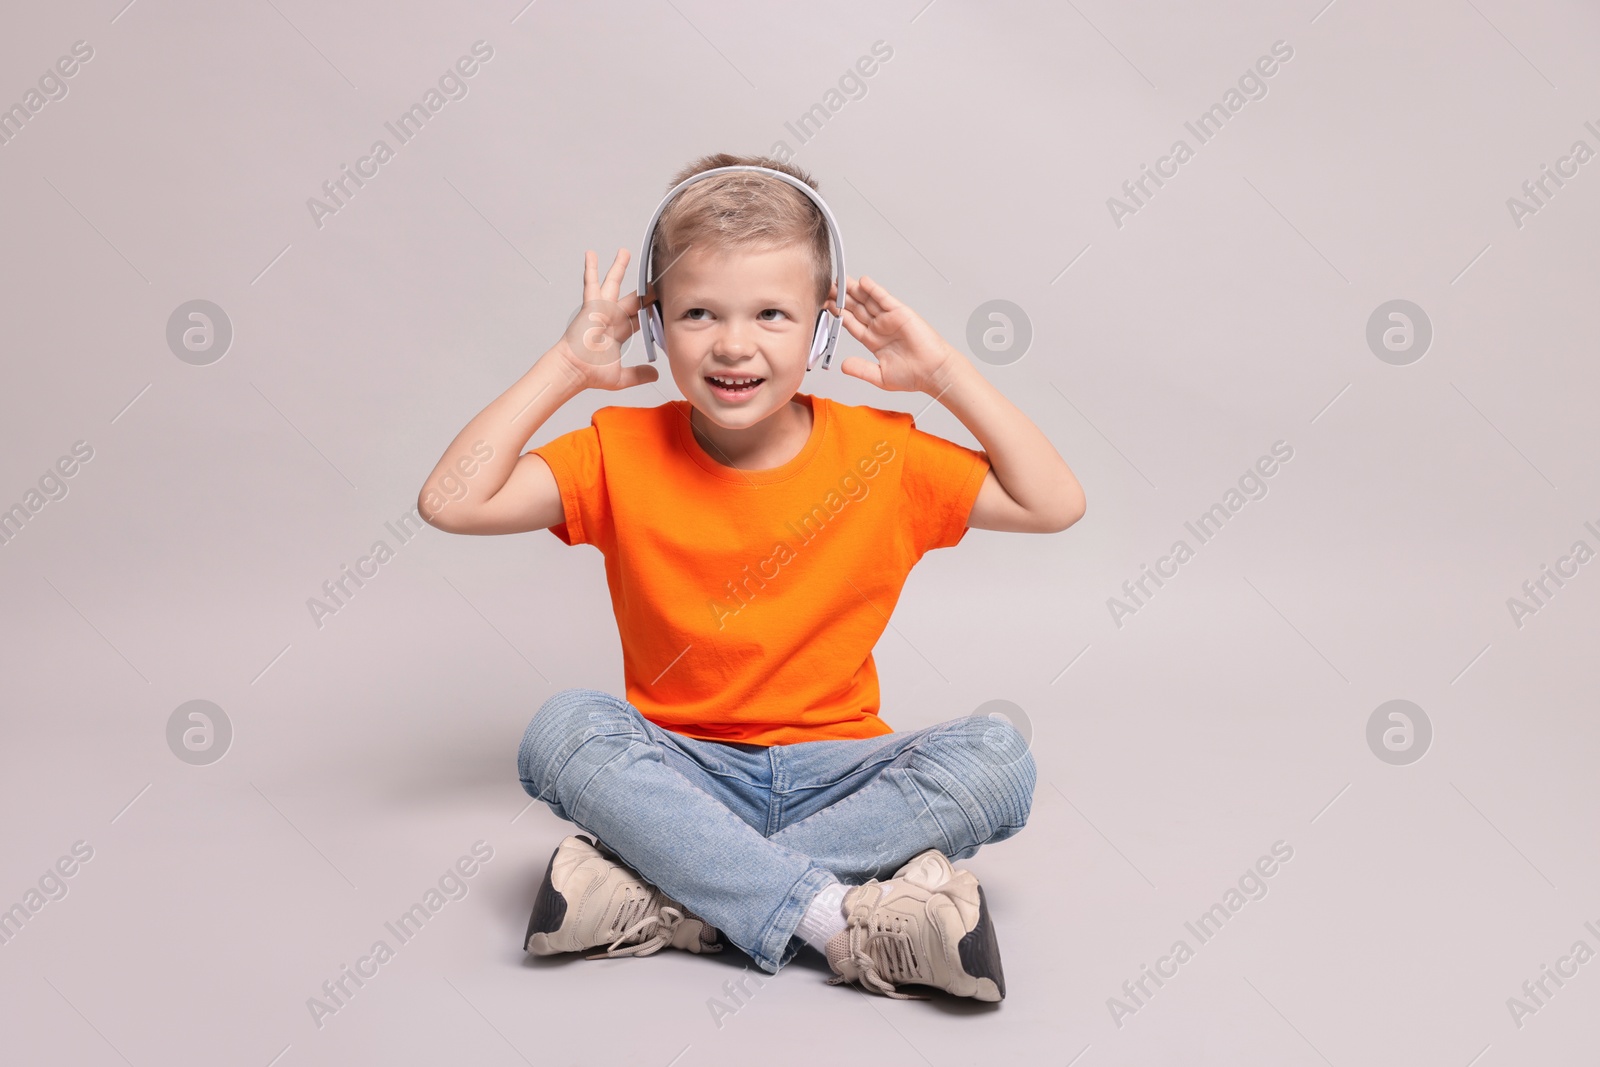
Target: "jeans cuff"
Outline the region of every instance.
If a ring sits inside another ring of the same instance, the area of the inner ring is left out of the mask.
[[[777,910],[755,952],[749,953],[760,968],[770,973],[776,973],[796,955],[800,947],[795,938],[795,931],[807,907],[819,891],[839,879],[828,869],[813,865],[801,879],[797,881]]]

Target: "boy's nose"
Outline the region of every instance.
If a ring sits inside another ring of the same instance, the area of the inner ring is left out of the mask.
[[[739,356],[748,355],[754,351],[754,343],[747,328],[736,324],[731,324],[718,331],[712,346],[713,355]]]

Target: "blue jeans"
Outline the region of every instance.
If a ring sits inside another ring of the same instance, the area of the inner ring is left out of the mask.
[[[811,898],[830,883],[858,884],[888,877],[914,855],[933,847],[955,860],[972,857],[981,845],[1008,839],[1026,824],[1037,773],[1026,739],[1004,718],[962,717],[919,730],[854,740],[821,740],[769,747],[689,738],[654,725],[627,701],[598,690],[575,688],[556,693],[534,715],[519,746],[519,777],[526,792],[600,840],[644,879],[715,927],[766,972],[776,973],[804,943],[793,935]]]

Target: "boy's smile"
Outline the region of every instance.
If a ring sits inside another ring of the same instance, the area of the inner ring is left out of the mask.
[[[674,261],[657,284],[668,360],[675,381],[692,406],[691,421],[696,438],[719,463],[746,469],[772,469],[796,456],[809,437],[812,417],[808,406],[792,400],[803,381],[818,314],[813,268],[803,245],[788,244],[764,249],[717,249],[693,246]]]

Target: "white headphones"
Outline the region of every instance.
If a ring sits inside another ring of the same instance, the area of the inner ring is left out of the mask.
[[[686,187],[698,181],[729,172],[754,172],[780,180],[800,190],[818,207],[829,229],[838,305],[842,308],[847,284],[841,235],[837,224],[825,202],[810,186],[786,173],[760,166],[727,166],[696,173],[670,190],[655,210],[646,229],[639,263],[638,286],[640,328],[648,361],[655,362],[657,346],[665,351],[664,330],[658,302],[645,303],[652,270],[653,241],[659,219],[670,202]],[[819,313],[806,371],[813,369],[820,357],[824,369],[828,368],[842,325],[842,317],[824,310]]]

